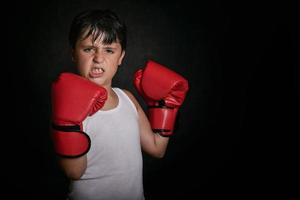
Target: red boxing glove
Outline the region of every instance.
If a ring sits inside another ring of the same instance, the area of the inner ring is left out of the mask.
[[[137,90],[145,100],[149,108],[148,115],[152,130],[157,133],[163,136],[167,137],[173,134],[175,120],[179,108],[182,104],[185,98],[187,92],[189,88],[187,80],[180,75],[169,69],[151,60],[147,62],[145,69],[140,69],[135,73],[134,80],[134,85]]]
[[[88,135],[82,131],[82,121],[88,116],[90,116],[102,108],[107,98],[107,93],[104,88],[80,76],[70,73],[61,73],[57,80],[52,83],[52,112],[53,128],[52,134],[54,142],[54,147],[57,154],[66,157],[78,157],[87,153],[90,148],[90,139]]]

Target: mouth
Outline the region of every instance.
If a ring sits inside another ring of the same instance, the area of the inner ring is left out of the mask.
[[[104,73],[105,71],[103,67],[92,67],[92,68],[89,73],[89,77],[92,78],[97,78],[101,77]]]

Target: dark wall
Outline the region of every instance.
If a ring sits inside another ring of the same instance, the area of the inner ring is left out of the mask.
[[[128,48],[124,62],[114,80],[114,86],[128,89],[134,93],[142,105],[146,109],[144,102],[137,94],[132,85],[132,78],[135,71],[144,65],[146,59],[153,59],[181,74],[189,80],[190,90],[179,114],[176,132],[171,138],[165,158],[158,160],[144,154],[144,172],[145,194],[149,199],[159,199],[164,196],[168,199],[195,196],[202,198],[207,196],[230,197],[256,196],[261,192],[265,195],[274,190],[266,189],[267,185],[274,189],[283,186],[281,179],[285,176],[280,167],[283,162],[289,164],[283,153],[287,141],[284,137],[292,132],[296,121],[294,117],[297,78],[299,74],[299,57],[295,51],[299,50],[298,27],[296,20],[296,10],[294,5],[257,2],[247,3],[220,1],[199,1],[196,5],[190,1],[92,1],[56,1],[40,2],[27,1],[2,8],[12,11],[10,15],[3,16],[5,21],[3,42],[7,42],[4,57],[2,85],[6,94],[3,97],[6,120],[3,124],[8,129],[3,133],[1,174],[5,192],[12,197],[24,197],[32,199],[64,199],[67,189],[68,181],[58,167],[49,134],[50,112],[50,84],[61,71],[73,71],[67,40],[68,30],[72,17],[80,11],[89,8],[109,8],[115,11],[126,21],[128,28]],[[274,195],[282,194],[283,190],[275,189]]]

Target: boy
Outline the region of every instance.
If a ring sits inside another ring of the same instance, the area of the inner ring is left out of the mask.
[[[118,18],[116,14],[108,10],[88,10],[77,15],[72,23],[69,35],[69,39],[72,50],[72,59],[76,65],[80,76],[69,73],[62,73],[58,80],[53,83],[52,93],[53,113],[53,131],[55,150],[60,156],[60,163],[67,176],[72,180],[70,190],[69,198],[77,200],[102,199],[124,199],[137,200],[144,199],[142,176],[142,150],[154,157],[160,158],[164,156],[170,135],[172,135],[173,127],[177,112],[185,97],[188,87],[187,81],[179,75],[150,60],[147,69],[137,71],[134,79],[135,87],[145,99],[149,107],[149,120],[141,107],[135,98],[129,91],[111,86],[112,80],[125,55],[126,45],[126,27]],[[167,87],[151,88],[156,79]]]

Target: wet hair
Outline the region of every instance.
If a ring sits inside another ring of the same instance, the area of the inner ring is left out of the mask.
[[[74,49],[77,41],[82,39],[82,40],[92,35],[92,41],[95,42],[99,37],[103,37],[101,41],[105,44],[110,44],[114,42],[118,42],[121,44],[122,50],[126,50],[127,37],[127,32],[125,23],[121,21],[117,15],[113,11],[109,10],[94,9],[92,10],[87,10],[82,12],[75,16],[71,24],[69,35],[69,42],[70,46]]]

